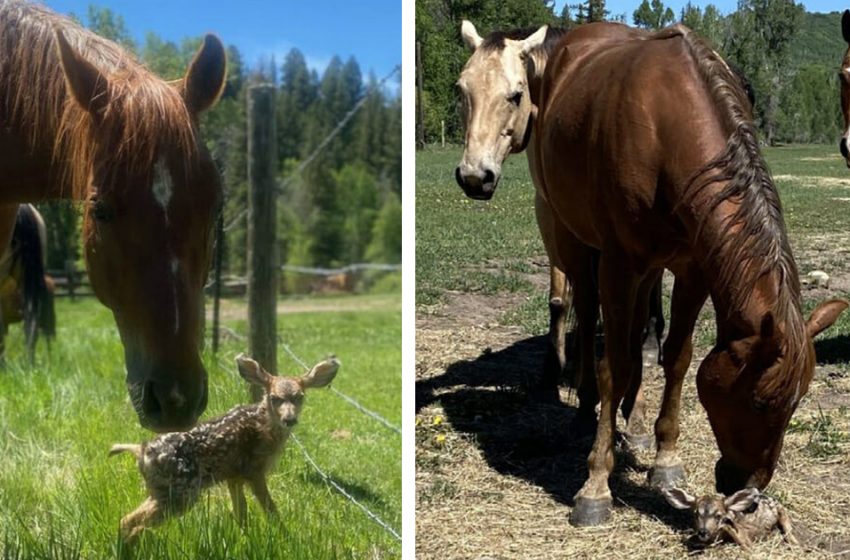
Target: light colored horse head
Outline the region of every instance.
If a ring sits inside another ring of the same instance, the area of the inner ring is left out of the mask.
[[[492,197],[500,177],[502,163],[510,153],[522,151],[527,145],[537,108],[532,102],[529,87],[529,58],[532,52],[542,46],[547,36],[548,26],[544,25],[523,39],[514,39],[503,33],[494,33],[485,39],[480,36],[472,23],[464,20],[461,29],[463,39],[473,52],[463,69],[457,83],[460,90],[465,128],[465,144],[463,156],[456,170],[456,181],[470,198],[486,200]]]

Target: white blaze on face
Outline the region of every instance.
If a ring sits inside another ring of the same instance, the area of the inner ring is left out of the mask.
[[[163,210],[167,225],[168,221],[168,208],[173,192],[173,183],[170,172],[164,158],[160,158],[157,162],[154,168],[154,177],[152,187],[152,192],[155,200]]]

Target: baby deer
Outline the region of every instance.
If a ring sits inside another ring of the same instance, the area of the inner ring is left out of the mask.
[[[305,390],[328,385],[336,376],[340,363],[333,357],[316,364],[309,372],[299,377],[282,377],[270,374],[255,361],[243,355],[236,357],[239,372],[244,379],[264,389],[263,398],[256,404],[236,406],[222,416],[199,424],[189,431],[168,433],[142,444],[117,444],[111,448],[110,455],[128,451],[136,456],[139,469],[145,481],[149,497],[135,510],[121,519],[121,537],[127,542],[134,540],[145,528],[161,523],[170,515],[181,515],[195,503],[204,489],[221,482],[227,482],[235,515],[240,523],[244,522],[247,506],[242,487],[246,482],[267,514],[276,513],[276,508],[267,488],[266,476],[276,462],[302,409]]]
[[[791,532],[792,528],[790,518],[783,506],[776,500],[761,493],[755,488],[745,488],[728,497],[711,495],[695,498],[683,490],[675,488],[661,490],[667,501],[675,508],[684,510],[689,509],[693,511],[695,538],[698,545],[707,546],[721,540],[733,541],[743,548],[748,549],[754,540],[770,533],[773,529],[778,527],[787,542],[794,545],[798,544]]]

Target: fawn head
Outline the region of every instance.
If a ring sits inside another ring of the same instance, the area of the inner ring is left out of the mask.
[[[746,511],[752,506],[759,494],[758,488],[746,488],[726,497],[719,495],[707,495],[697,499],[685,491],[678,488],[669,488],[661,491],[670,505],[680,510],[691,510],[693,514],[693,528],[696,541],[703,545],[711,544],[719,539],[724,526],[732,523],[735,514]]]
[[[332,356],[320,362],[312,367],[309,372],[299,377],[277,376],[266,371],[254,360],[241,353],[236,359],[239,373],[247,381],[263,388],[265,405],[272,419],[285,428],[291,428],[296,424],[303,404],[304,394],[307,389],[327,386],[336,376],[340,363],[336,358]]]

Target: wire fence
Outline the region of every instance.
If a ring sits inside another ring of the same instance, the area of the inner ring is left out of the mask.
[[[299,448],[309,464],[324,481],[327,484],[360,509],[373,521],[394,537],[397,541],[401,542],[401,535],[390,525],[373,512],[365,505],[352,496],[345,488],[334,480],[324,472],[310,455],[295,434],[291,434],[291,438]]]

